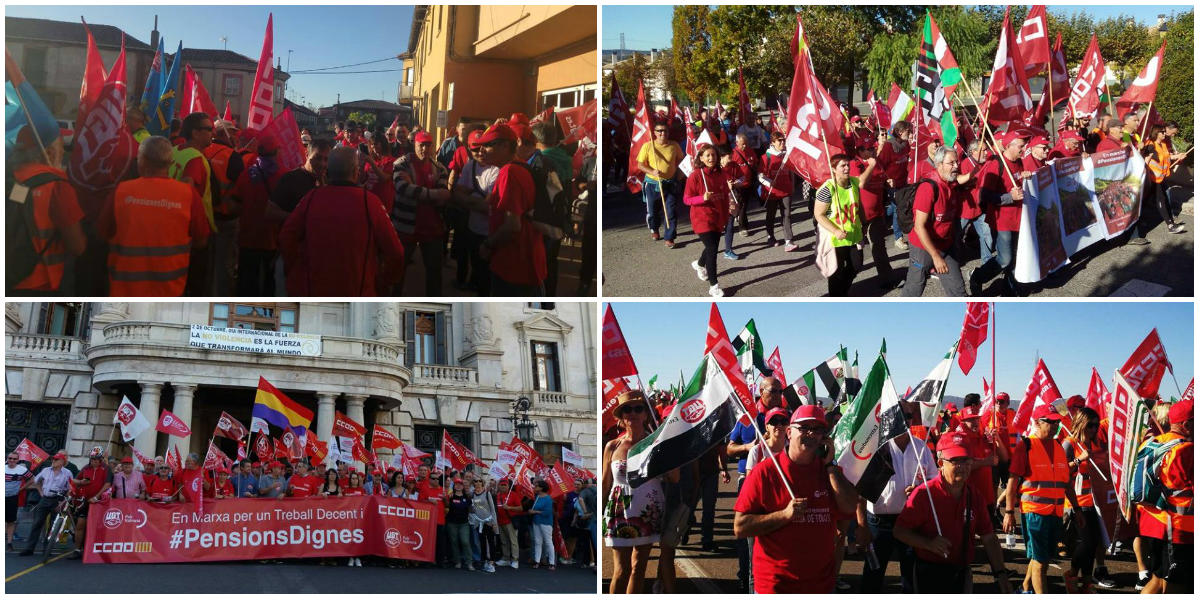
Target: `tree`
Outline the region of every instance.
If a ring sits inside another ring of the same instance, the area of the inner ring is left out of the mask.
[[[1106,63],[1121,80],[1135,76],[1149,58],[1157,51],[1159,43],[1152,39],[1147,30],[1133,18],[1123,15],[1099,21],[1096,25],[1096,34],[1101,51]]]
[[[376,115],[372,113],[360,111],[351,112],[347,117],[347,121],[353,121],[367,130],[373,130],[376,122]]]
[[[978,87],[971,84],[990,72],[998,40],[998,32],[1003,15],[973,7],[949,6],[936,6],[930,11],[963,72],[964,79],[973,92]],[[910,95],[913,81],[913,66],[916,61],[923,33],[924,15],[908,33],[882,34],[874,37],[870,49],[863,58],[862,65],[869,73],[869,85],[885,98],[893,81]],[[993,34],[993,19],[998,19],[994,24],[997,34]],[[964,101],[970,107],[970,101]]]
[[[1169,21],[1165,36],[1167,45],[1164,55],[1164,63],[1154,105],[1163,118],[1169,121],[1176,121],[1180,126],[1180,137],[1190,142],[1194,141],[1194,30],[1193,26],[1194,12],[1189,11],[1175,16]]]
[[[636,101],[639,82],[644,82],[649,74],[648,59],[644,54],[636,53],[629,58],[616,64],[613,73],[631,108]]]
[[[672,65],[675,76],[675,85],[690,98],[702,102],[715,90],[720,79],[720,72],[713,53],[709,25],[710,9],[703,5],[683,5],[674,7],[672,22]]]
[[[1052,12],[1047,12],[1047,25],[1052,44],[1055,35],[1061,33],[1063,40],[1063,52],[1069,69],[1076,68],[1082,59],[1090,40],[1091,35],[1095,30],[1095,23],[1091,16],[1081,11],[1062,17],[1057,16]]]

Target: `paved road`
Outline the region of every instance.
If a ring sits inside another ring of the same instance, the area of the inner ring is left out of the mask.
[[[1099,242],[1071,258],[1073,262],[1039,283],[1026,286],[1030,296],[1058,296],[1163,295],[1191,297],[1194,292],[1193,265],[1194,221],[1189,200],[1178,220],[1186,225],[1188,232],[1173,236],[1160,224],[1149,233],[1150,246],[1118,246],[1118,241]],[[686,210],[682,210],[675,250],[667,249],[661,241],[653,242],[645,225],[644,207],[639,196],[635,198],[623,191],[604,195],[603,210],[604,296],[706,296],[709,284],[699,281],[689,264],[698,258],[703,246],[692,232]],[[743,257],[737,262],[718,257],[718,279],[727,296],[777,297],[782,296],[824,296],[827,291],[826,282],[815,267],[812,256],[816,235],[809,205],[794,199],[792,203],[793,231],[799,250],[786,254],[781,247],[766,247],[765,209],[753,204],[750,210],[751,237],[734,236],[734,251]],[[900,291],[890,286],[880,287],[868,248],[864,252],[864,265],[849,293],[853,296],[900,296]],[[897,250],[888,236],[889,261],[900,278],[907,267],[907,251]],[[925,296],[942,296],[941,284],[931,280],[926,288]],[[988,295],[998,295],[998,279],[983,290]],[[966,263],[964,271],[979,265],[978,257]]]
[[[700,548],[699,529],[693,528],[687,544],[677,549],[676,558],[677,593],[737,593],[737,558],[733,543],[732,523],[736,486],[736,479],[729,484],[721,486],[718,498],[714,531],[715,551],[706,552]],[[1130,552],[1125,551],[1119,557],[1111,557],[1105,562],[1118,585],[1115,589],[1098,591],[1120,593],[1135,593],[1136,565]],[[981,547],[976,553],[978,565],[973,568],[974,592],[979,593],[997,593]],[[860,556],[846,556],[840,572],[843,580],[852,587],[845,593],[858,593],[864,558]],[[1012,581],[1014,588],[1019,587],[1027,562],[1018,538],[1018,547],[1004,550],[1006,567],[1019,573]],[[898,563],[889,563],[883,589],[888,593],[900,593],[899,572]],[[1069,560],[1060,560],[1050,571],[1052,592],[1064,593],[1060,567],[1069,566]],[[646,593],[652,592],[658,566],[659,553],[656,546],[647,572]],[[603,591],[607,593],[611,575],[611,550],[607,550],[603,560]]]
[[[563,245],[558,258],[559,270],[559,281],[556,296],[575,296],[579,283],[579,274],[581,266],[582,248],[580,241],[572,241]],[[413,297],[425,296],[424,269],[418,250],[407,267],[405,283],[402,296]],[[471,288],[459,288],[456,284],[456,261],[448,252],[444,259],[442,273],[442,292],[439,296],[478,296],[478,292]]]
[[[341,558],[337,567],[295,561],[285,564],[260,564],[256,562],[228,562],[142,565],[128,564],[84,564],[78,560],[54,560],[45,566],[10,580],[14,575],[39,564],[35,557],[20,557],[10,551],[5,558],[5,593],[108,594],[255,593],[320,593],[324,594],[369,593],[593,593],[596,589],[596,570],[562,565],[554,572],[530,569],[526,564],[518,570],[498,567],[495,574],[448,569],[423,568],[393,569],[380,566],[348,567]]]

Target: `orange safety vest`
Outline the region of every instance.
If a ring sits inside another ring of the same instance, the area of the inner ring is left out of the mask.
[[[1007,432],[1008,443],[1010,458],[1015,449],[1020,438],[1020,434],[1011,426],[1015,416],[1015,411],[1012,409],[997,410],[994,411],[999,423],[994,423],[992,410],[985,411],[982,416],[984,420],[983,429],[992,429],[1003,432]]]
[[[1062,516],[1064,512],[1063,502],[1070,477],[1065,452],[1061,446],[1051,442],[1052,454],[1048,456],[1043,441],[1036,438],[1029,438],[1028,461],[1031,475],[1023,481],[1020,488],[1022,513],[1030,513]]]
[[[16,169],[13,174],[15,182],[23,183],[42,173],[50,173],[61,177],[62,181],[48,183],[32,189],[28,201],[33,202],[34,230],[30,232],[33,251],[43,256],[30,275],[17,285],[15,289],[42,291],[58,291],[63,277],[67,252],[61,237],[55,237],[56,228],[51,217],[51,204],[57,193],[70,196],[64,200],[77,203],[73,189],[67,182],[67,175],[62,171],[43,164],[26,164]]]
[[[114,192],[113,208],[116,231],[111,241],[108,263],[111,295],[116,296],[181,296],[184,291],[190,262],[192,207],[194,189],[190,184],[164,177],[144,177],[120,183]]]
[[[1195,450],[1192,442],[1185,441],[1168,450],[1162,461],[1159,476],[1163,484],[1163,495],[1172,508],[1166,509],[1159,509],[1151,505],[1139,504],[1138,508],[1143,511],[1143,517],[1153,518],[1168,528],[1171,543],[1191,543],[1194,535],[1193,508],[1193,492],[1192,481],[1176,481],[1169,479],[1166,475],[1175,461],[1182,460]],[[1165,443],[1183,436],[1169,432],[1155,437],[1156,442]]]
[[[1086,449],[1092,462],[1084,461],[1078,465],[1076,475],[1073,483],[1079,507],[1095,507],[1091,480],[1092,466],[1098,453],[1103,452],[1103,447],[1094,442],[1087,445]],[[1074,447],[1076,456],[1080,455],[1080,445],[1072,439],[1065,440]],[[1069,501],[1064,497],[1064,510],[1069,507]]]
[[[235,182],[228,179],[228,165],[233,156],[233,149],[228,146],[215,142],[206,147],[202,153],[210,162],[212,176],[217,180],[217,188],[213,198],[214,214],[227,218],[231,216],[232,207],[224,201],[228,199]]]
[[[1154,148],[1154,155],[1147,161],[1146,165],[1156,183],[1161,183],[1166,177],[1170,175],[1170,152],[1165,142],[1148,144]]]

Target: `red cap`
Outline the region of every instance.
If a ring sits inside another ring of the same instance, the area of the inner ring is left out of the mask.
[[[415,483],[416,481],[416,477],[412,475],[409,475],[405,477],[405,482],[411,482]]]
[[[422,131],[417,133],[414,137],[414,143],[418,144],[425,143],[431,143],[434,141],[432,135],[426,131]]]
[[[1193,400],[1185,400],[1174,403],[1169,410],[1169,422],[1172,424],[1183,423],[1193,418]]]
[[[817,405],[802,405],[791,414],[790,424],[796,424],[807,421],[815,421],[828,428],[828,424],[825,418],[825,414],[823,409]]]
[[[67,460],[68,456],[66,452],[61,450],[55,454],[52,458],[55,459],[60,459]]]
[[[972,419],[977,419],[981,417],[980,412],[980,406],[973,405],[964,408],[958,416],[961,420]]]
[[[954,413],[958,412],[958,409],[955,403],[947,403],[945,410],[949,412]]]
[[[998,135],[997,138],[1001,145],[1001,150],[1005,148],[1018,139],[1024,139],[1030,137],[1021,131],[1007,131]]]
[[[215,471],[219,474],[223,474],[227,475],[231,473],[228,467],[222,466]]]
[[[1008,401],[1010,400],[1010,396],[1005,392],[1001,392],[997,394],[996,395],[996,399],[998,402],[1001,401]]]
[[[1028,145],[1030,147],[1041,145],[1049,146],[1050,142],[1045,136],[1037,135],[1032,138]]]
[[[1068,398],[1066,404],[1069,409],[1075,409],[1082,408],[1086,406],[1086,400],[1082,396],[1077,394],[1072,396]]]
[[[252,465],[252,467],[262,467],[261,462],[253,462]]]
[[[1074,140],[1082,142],[1083,138],[1074,130],[1069,130],[1062,133],[1059,137],[1060,141],[1070,140]]]
[[[468,146],[473,148],[479,146],[479,140],[483,134],[483,130],[477,129],[468,134]]]
[[[463,479],[459,477],[455,477],[454,479],[453,477],[453,483],[463,483]]]
[[[270,464],[271,469],[272,468],[284,468],[284,464],[277,460]]]
[[[132,457],[131,457],[125,456],[127,457],[122,458],[120,462],[123,464],[132,464],[133,462]]]
[[[520,112],[516,112],[509,117],[508,122],[513,123],[518,123],[529,124],[530,120],[529,120],[528,116]]]
[[[511,128],[504,124],[497,124],[490,127],[479,137],[478,142],[481,145],[489,144],[494,141],[505,140],[516,142],[517,137]]]
[[[509,122],[508,125],[511,128],[517,139],[528,141],[534,141],[535,139],[531,128],[527,123]]]
[[[788,414],[786,410],[782,408],[773,408],[766,412],[764,422],[769,423],[774,417],[778,416],[782,416],[786,419],[788,418]]]
[[[968,437],[964,434],[960,432],[953,432],[942,436],[937,443],[936,449],[942,459],[950,459],[969,456],[968,447]]]
[[[1045,419],[1055,421],[1061,421],[1062,415],[1055,410],[1051,404],[1043,404],[1035,409],[1032,416],[1033,420]]]

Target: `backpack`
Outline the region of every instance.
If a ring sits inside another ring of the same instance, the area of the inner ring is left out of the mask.
[[[546,224],[564,230],[568,228],[570,216],[570,204],[567,197],[566,190],[561,190],[552,198],[547,187],[547,182],[550,172],[543,164],[539,169],[522,161],[517,161],[513,164],[519,164],[530,173],[534,183],[535,196],[533,209],[527,216],[533,221]]]
[[[927,178],[923,178],[913,184],[897,189],[894,196],[896,207],[897,218],[902,231],[906,234],[912,231],[914,224],[914,220],[913,207],[918,187],[923,183],[935,184],[935,194],[936,192],[936,183],[932,180]]]
[[[1163,461],[1170,450],[1186,440],[1179,438],[1173,439],[1164,443],[1152,438],[1137,452],[1134,464],[1134,470],[1130,486],[1129,497],[1130,501],[1147,505],[1160,509],[1168,509],[1172,506],[1167,502],[1164,486],[1159,475]]]
[[[57,235],[57,230],[40,252],[35,252],[33,245],[33,234],[37,230],[32,199],[33,190],[43,185],[64,180],[61,176],[44,171],[23,182],[18,182],[10,175],[6,180],[6,289],[11,290],[32,274]],[[25,190],[24,196],[18,201],[13,198],[13,192],[17,185],[21,185]]]

